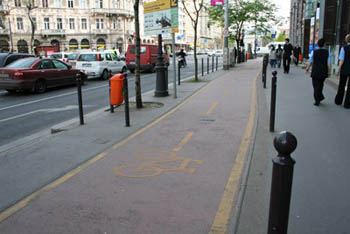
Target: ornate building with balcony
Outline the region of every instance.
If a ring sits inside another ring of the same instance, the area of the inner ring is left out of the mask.
[[[0,47],[2,51],[31,52],[32,30],[29,14],[35,26],[33,46],[44,45],[53,45],[57,51],[71,51],[83,49],[110,49],[114,48],[118,49],[121,53],[125,52],[128,44],[133,42],[134,28],[134,13],[133,8],[134,0],[2,0],[0,3]],[[34,3],[35,8],[28,11],[27,7],[29,3]],[[139,11],[143,11],[142,6]]]

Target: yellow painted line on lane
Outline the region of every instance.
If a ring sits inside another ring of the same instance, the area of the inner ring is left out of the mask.
[[[206,115],[210,115],[214,110],[217,106],[218,104],[218,102],[214,102],[216,103],[213,103],[206,113]]]
[[[47,185],[33,193],[7,209],[1,213],[0,214],[0,222],[1,222],[19,210],[25,207],[29,202],[38,197],[43,193],[51,190],[74,176],[99,160],[105,156],[106,156],[107,152],[103,152],[91,159],[86,162],[80,166],[74,169],[63,176],[59,178],[53,182]]]
[[[0,223],[16,212],[28,205],[28,203],[42,195],[42,194],[51,190],[57,187],[67,181],[71,178],[76,175],[103,158],[114,150],[122,146],[130,141],[147,130],[151,128],[175,112],[197,95],[207,88],[210,83],[209,82],[194,93],[177,106],[162,116],[157,119],[153,122],[134,133],[120,142],[116,144],[109,149],[97,155],[66,174],[47,185],[31,194],[26,197],[8,208],[0,213]]]
[[[250,106],[250,111],[248,123],[246,127],[245,133],[243,138],[238,152],[230,175],[226,186],[216,215],[210,230],[208,234],[225,234],[227,231],[227,227],[231,214],[234,202],[238,193],[242,174],[248,150],[250,141],[253,131],[255,119],[256,97],[256,78],[253,83],[253,87]]]
[[[193,131],[192,131],[188,133],[185,137],[180,143],[179,146],[173,149],[173,152],[177,152],[181,151],[181,150],[186,143],[188,143],[189,139],[190,140],[194,133]]]

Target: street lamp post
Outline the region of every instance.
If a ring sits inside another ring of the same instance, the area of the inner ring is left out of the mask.
[[[158,36],[158,53],[156,69],[156,85],[155,96],[158,97],[164,97],[169,95],[168,92],[168,86],[165,73],[166,71],[164,70],[166,70],[163,59],[162,44],[162,36],[160,33]]]
[[[224,5],[225,9],[224,10],[224,24],[225,28],[224,39],[224,57],[225,55],[224,64],[224,70],[229,70],[229,56],[228,39],[229,34],[228,31],[229,24],[228,19],[228,8],[229,8],[228,4],[228,0],[225,0]]]

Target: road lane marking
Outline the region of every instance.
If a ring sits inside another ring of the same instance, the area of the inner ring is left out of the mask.
[[[218,104],[218,102],[214,102],[216,103],[213,103],[206,113],[206,115],[210,115],[214,110],[217,106]]]
[[[54,99],[61,97],[67,96],[71,95],[76,94],[76,90],[75,92],[71,92],[54,96],[40,99],[33,101],[23,103],[14,105],[1,108],[0,107],[0,111],[9,109],[13,108],[27,105],[44,101]],[[83,92],[97,89],[105,87],[109,86],[107,85],[109,84],[105,85],[89,88],[81,90],[83,91]]]
[[[226,186],[216,215],[210,230],[208,234],[225,234],[227,231],[227,227],[231,214],[234,202],[239,189],[241,178],[250,141],[253,131],[254,124],[255,120],[256,96],[256,78],[253,83],[253,88],[251,98],[249,119],[246,128],[245,133],[243,138],[238,152],[230,175]]]
[[[118,176],[130,178],[147,178],[157,176],[167,172],[185,172],[189,174],[192,174],[198,169],[189,167],[191,163],[203,164],[203,161],[185,157],[178,157],[174,151],[150,150],[136,152],[134,156],[135,159],[142,160],[134,164],[124,165],[118,167],[114,169],[114,174]]]
[[[33,111],[18,115],[3,119],[0,119],[0,123],[15,119],[23,117],[34,114],[42,112],[46,113],[50,113],[64,111],[78,109],[78,106],[76,105],[69,105],[64,107],[58,108],[53,108],[41,109]],[[92,107],[92,105],[83,105],[83,108],[87,108]]]
[[[181,151],[184,145],[188,143],[189,139],[190,140],[194,133],[193,131],[192,131],[188,133],[185,137],[180,143],[179,146],[173,149],[173,152],[177,152]]]
[[[175,112],[190,101],[193,98],[198,95],[204,90],[209,87],[210,82],[209,82],[194,93],[177,106],[148,125],[142,128],[120,142],[116,144],[112,147],[92,158],[86,162],[82,164],[75,169],[71,171],[59,178],[49,184],[45,186],[41,189],[34,192],[18,202],[8,208],[0,213],[0,223],[16,212],[28,205],[28,203],[42,195],[42,194],[51,190],[55,188],[64,183],[74,176],[78,174],[90,166],[94,164],[109,154],[114,150],[126,144],[136,137],[140,135],[160,122]]]

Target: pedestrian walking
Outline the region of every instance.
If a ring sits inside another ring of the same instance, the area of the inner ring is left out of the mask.
[[[279,45],[278,43],[278,48],[276,50],[276,59],[278,67],[279,68],[281,67],[282,59],[283,50],[280,43]]]
[[[312,83],[314,91],[314,100],[315,100],[314,104],[315,106],[319,106],[320,102],[325,99],[325,98],[323,94],[323,88],[325,79],[328,77],[328,72],[330,71],[331,61],[331,56],[329,52],[326,48],[324,48],[325,43],[325,39],[319,39],[317,43],[319,49],[316,50],[312,52],[309,61],[309,63],[306,69],[307,73],[312,65],[311,79],[312,77]]]
[[[277,59],[276,58],[276,51],[274,45],[272,45],[270,51],[269,55],[271,68],[276,68]]]
[[[284,73],[286,73],[288,74],[290,69],[291,55],[292,55],[293,47],[289,42],[289,40],[287,37],[285,40],[285,44],[283,50],[283,61]]]
[[[342,105],[345,92],[345,87],[347,83],[347,89],[344,102],[344,108],[348,109],[349,108],[350,108],[350,59],[350,34],[347,34],[345,38],[345,42],[348,44],[343,47],[342,48],[339,57],[339,63],[337,75],[339,76],[340,73],[340,77],[337,94],[335,98],[335,104],[340,105]]]
[[[299,63],[299,57],[301,53],[301,49],[299,45],[298,44],[293,48],[293,52],[294,62],[297,67]]]

